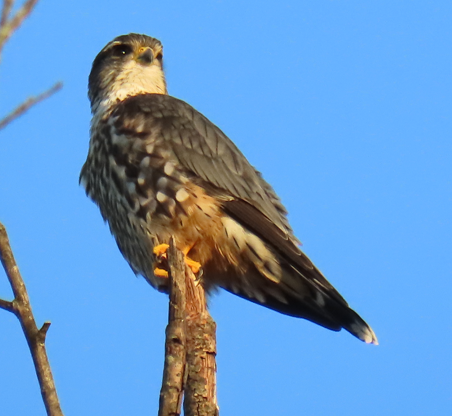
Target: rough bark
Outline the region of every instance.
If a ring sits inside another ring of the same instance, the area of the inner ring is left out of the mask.
[[[215,416],[219,414],[216,393],[216,325],[209,313],[207,309],[206,295],[203,286],[199,280],[198,282],[189,268],[187,268],[186,279],[186,291],[187,297],[186,301],[187,321],[187,379],[185,391],[184,406],[184,412],[186,416]]]
[[[164,372],[159,404],[159,416],[175,416],[180,415],[184,388],[184,378],[186,363],[186,311],[185,264],[183,254],[177,250],[172,239],[168,253],[169,263],[169,282],[170,286],[169,297],[169,321],[166,331],[165,354]]]
[[[166,332],[165,360],[164,373],[160,401],[159,416],[172,416],[179,415],[181,411],[180,405],[183,394],[184,400],[184,416],[219,416],[216,394],[216,326],[207,309],[206,295],[200,280],[197,280],[190,268],[185,264],[183,254],[175,248],[173,239],[168,252],[168,264],[170,284],[170,302],[169,321]]]

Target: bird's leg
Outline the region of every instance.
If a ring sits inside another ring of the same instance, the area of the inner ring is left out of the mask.
[[[168,276],[167,251],[170,245],[166,244],[161,244],[154,247],[153,252],[157,259],[156,264],[157,265],[154,269],[154,274],[159,277],[163,277],[167,278]],[[193,246],[189,246],[182,250],[184,256],[185,262],[195,275],[198,274],[201,269],[201,264],[191,259],[187,255]],[[159,266],[163,266],[165,268],[157,267]]]

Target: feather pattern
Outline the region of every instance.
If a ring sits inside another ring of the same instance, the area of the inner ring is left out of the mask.
[[[136,133],[138,120],[143,124],[142,130],[158,137],[159,146],[164,146],[187,178],[218,200],[224,214],[234,219],[244,230],[245,240],[251,240],[250,232],[264,242],[268,258],[275,259],[282,273],[280,277],[256,254],[262,247],[257,248],[256,241],[245,243],[248,256],[253,259],[254,267],[234,279],[230,269],[224,277],[214,269],[210,273],[211,264],[206,264],[206,275],[215,275],[219,285],[247,299],[292,316],[304,317],[333,330],[344,328],[367,342],[376,342],[376,337],[370,328],[348,305],[344,299],[298,247],[298,242],[291,229],[286,216],[287,212],[271,186],[265,181],[260,173],[252,167],[240,151],[220,129],[186,103],[168,95],[152,94],[142,94],[130,98],[119,104],[111,116],[118,117],[117,132],[122,133],[119,123]],[[261,276],[268,276],[264,281]]]
[[[156,288],[165,292],[168,280],[155,274],[154,247],[175,237],[177,246],[204,267],[203,282],[206,288],[219,286],[251,301],[288,315],[305,318],[332,330],[345,329],[365,342],[378,343],[371,328],[351,309],[343,298],[301,250],[287,219],[287,211],[274,190],[221,130],[187,103],[167,95],[162,60],[162,45],[158,40],[142,35],[131,34],[116,38],[103,49],[95,59],[89,80],[89,94],[93,114],[89,154],[79,177],[88,194],[98,205],[103,217],[108,223],[122,253],[135,272],[141,274]]]

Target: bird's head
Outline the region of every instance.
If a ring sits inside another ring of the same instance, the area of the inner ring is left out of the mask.
[[[88,94],[93,114],[99,110],[102,112],[107,111],[115,104],[131,96],[146,93],[154,93],[167,94],[166,83],[163,68],[163,49],[160,41],[149,36],[137,34],[130,34],[117,37],[103,48],[94,60],[89,78],[89,90]]]

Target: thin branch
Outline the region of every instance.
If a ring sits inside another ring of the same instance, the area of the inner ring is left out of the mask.
[[[23,22],[30,14],[33,10],[36,4],[40,0],[27,0],[11,19],[6,19],[9,15],[14,2],[12,1],[4,0],[3,4],[2,13],[2,23],[3,23],[0,27],[0,57],[4,46],[15,31],[20,27]]]
[[[169,282],[170,288],[169,295],[170,299],[169,306],[169,321],[166,331],[165,354],[164,372],[160,396],[158,416],[180,416],[184,387],[184,379],[186,363],[186,327],[185,323],[186,307],[185,298],[186,294],[185,283],[185,265],[183,253],[176,249],[174,238],[172,238],[168,252],[169,276]]]
[[[14,294],[14,301],[7,301],[0,298],[0,308],[11,312],[18,318],[27,341],[33,360],[47,414],[51,416],[63,416],[59,402],[45,347],[46,335],[51,323],[47,322],[39,329],[36,325],[25,284],[21,276],[9,243],[8,236],[4,225],[0,223],[0,259]],[[33,10],[39,0],[27,0],[11,18],[11,13],[16,0],[3,0],[0,21],[0,62],[2,52],[5,45],[14,32],[18,29]],[[56,92],[62,87],[62,83],[57,83],[52,88],[37,96],[28,99],[0,121],[0,130],[5,127],[15,119],[23,114],[33,106]]]
[[[3,309],[10,312],[14,313],[14,309],[13,304],[12,302],[1,299],[0,300],[0,309]]]
[[[0,131],[4,128],[14,120],[22,115],[32,107],[42,101],[54,94],[62,88],[62,82],[58,82],[50,88],[39,95],[30,97],[5,117],[0,120]]]
[[[50,323],[46,322],[40,330],[37,327],[33,314],[25,284],[21,276],[13,254],[5,227],[0,222],[0,259],[9,281],[15,298],[12,302],[2,301],[3,306],[7,306],[11,303],[12,309],[7,309],[18,317],[27,341],[33,360],[41,390],[41,392],[48,416],[61,416],[63,415],[58,398],[45,347],[45,339]]]
[[[3,4],[0,22],[0,31],[2,27],[4,27],[9,18],[13,5],[14,1],[12,0],[3,0]]]
[[[39,331],[41,337],[43,337],[45,339],[47,332],[50,327],[51,323],[50,321],[46,321],[43,325]]]

